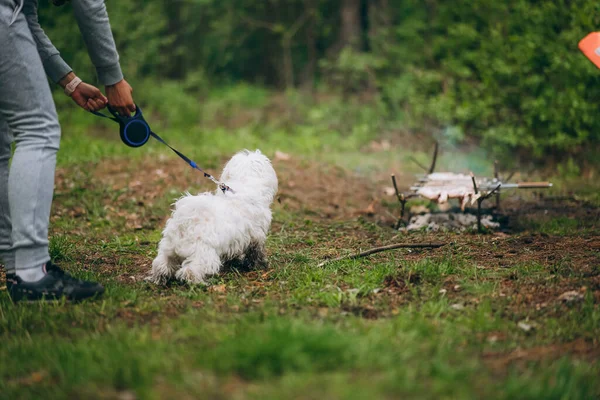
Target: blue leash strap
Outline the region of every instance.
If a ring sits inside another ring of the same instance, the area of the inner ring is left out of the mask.
[[[204,176],[214,182],[223,192],[228,191],[234,192],[230,187],[225,184],[218,181],[213,176],[209,174],[198,166],[195,162],[171,146],[159,136],[159,135],[152,131],[150,131],[150,135],[160,142],[168,147],[187,163],[193,168],[203,173]]]
[[[204,176],[212,181],[224,192],[228,191],[235,192],[230,187],[225,184],[218,181],[213,176],[209,174],[198,166],[195,162],[176,149],[171,146],[163,139],[157,134],[150,129],[146,121],[144,120],[140,110],[138,107],[138,111],[135,116],[144,123],[148,127],[149,135],[155,138],[155,139],[169,148],[174,152],[189,165],[193,168],[203,173]],[[89,111],[95,115],[109,119],[123,125],[125,120],[124,117],[119,118],[113,110],[109,108],[109,110],[114,117],[110,117],[102,113],[95,111]]]

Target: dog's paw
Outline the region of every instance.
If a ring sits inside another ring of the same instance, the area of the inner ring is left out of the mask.
[[[264,270],[268,269],[269,265],[268,261],[263,259],[264,260],[244,260],[244,269],[242,270],[249,271]]]
[[[184,281],[190,284],[205,284],[202,274],[197,273],[193,269],[188,267],[184,267],[177,271],[175,276],[179,280]]]
[[[163,285],[167,283],[167,276],[157,275],[150,273],[144,279],[144,281],[152,283],[158,285]]]

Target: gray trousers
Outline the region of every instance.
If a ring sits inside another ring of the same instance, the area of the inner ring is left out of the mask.
[[[50,259],[48,249],[48,225],[53,194],[56,157],[60,140],[60,128],[54,103],[44,69],[28,24],[22,12],[16,12],[14,0],[0,0],[0,253],[8,273],[13,273],[15,269],[25,269],[38,267]],[[11,146],[14,139],[15,149],[10,166]]]

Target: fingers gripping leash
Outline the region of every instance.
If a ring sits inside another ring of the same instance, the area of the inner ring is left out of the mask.
[[[99,112],[91,111],[94,114],[101,117],[107,118],[116,122],[120,125],[120,133],[121,139],[128,147],[142,147],[149,139],[151,135],[158,141],[168,147],[189,165],[193,168],[203,173],[204,177],[208,178],[218,186],[224,193],[228,191],[235,194],[234,190],[224,183],[220,182],[211,175],[198,166],[197,164],[182,153],[171,146],[157,134],[151,130],[148,124],[143,117],[140,107],[136,105],[136,113],[132,116],[123,116],[119,114],[109,106],[107,107],[109,111],[114,117],[111,117]]]

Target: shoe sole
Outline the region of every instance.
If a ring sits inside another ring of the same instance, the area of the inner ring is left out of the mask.
[[[105,290],[103,287],[102,289],[88,296],[78,297],[69,297],[68,295],[62,294],[60,296],[52,295],[47,295],[45,294],[40,297],[36,298],[30,298],[26,296],[13,296],[9,291],[9,295],[14,303],[32,303],[45,302],[60,301],[64,299],[70,302],[75,303],[90,299],[95,299],[100,297],[104,294]]]

